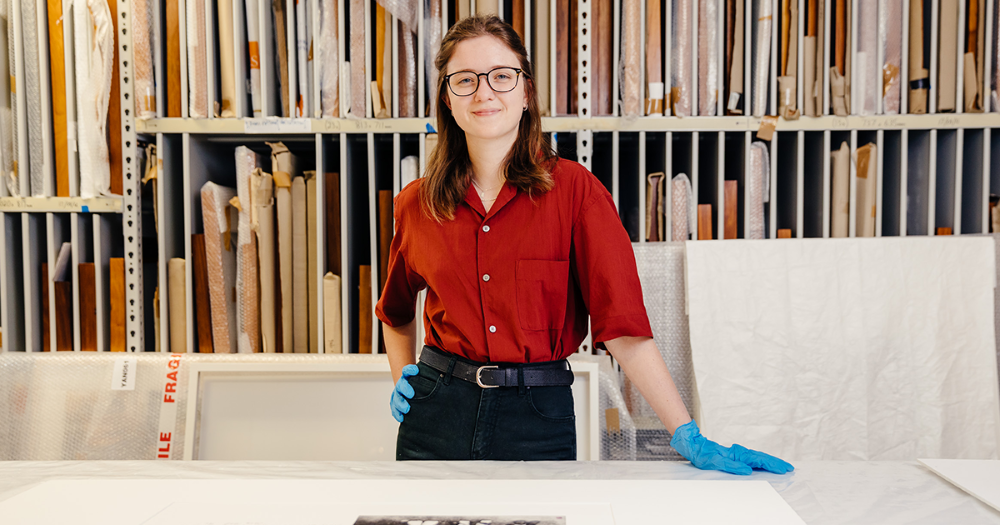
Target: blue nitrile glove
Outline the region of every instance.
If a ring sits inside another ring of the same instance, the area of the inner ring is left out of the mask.
[[[748,475],[752,473],[752,469],[761,469],[782,475],[795,469],[792,465],[776,457],[735,444],[731,447],[724,447],[702,436],[696,422],[692,421],[678,428],[674,434],[670,443],[673,448],[696,467],[705,470],[718,470],[739,475]]]
[[[403,367],[401,377],[397,382],[393,391],[390,402],[390,406],[393,417],[396,421],[401,423],[403,420],[403,415],[409,412],[410,406],[406,399],[411,399],[414,395],[414,390],[407,380],[408,377],[414,376],[419,373],[419,368],[415,365],[411,364]]]

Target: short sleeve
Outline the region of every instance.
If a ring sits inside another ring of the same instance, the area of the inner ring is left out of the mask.
[[[394,213],[396,228],[390,247],[386,282],[375,310],[376,317],[391,327],[406,325],[414,319],[417,293],[427,286],[422,277],[411,269],[407,263],[405,254],[406,238],[405,222],[400,220],[399,200],[397,195],[394,204]]]
[[[645,308],[632,245],[619,217],[610,194],[601,185],[582,206],[573,226],[573,237],[572,260],[582,297],[591,316],[591,330],[594,343],[599,348],[605,348],[603,342],[624,336],[653,337]]]

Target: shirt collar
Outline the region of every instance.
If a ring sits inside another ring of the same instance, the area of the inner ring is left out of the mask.
[[[494,215],[507,203],[512,200],[517,193],[517,189],[505,181],[496,199],[488,214],[486,211],[481,199],[473,185],[469,184],[465,198],[465,203],[467,204],[483,218],[488,218]]]

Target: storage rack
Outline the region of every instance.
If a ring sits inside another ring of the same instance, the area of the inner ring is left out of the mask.
[[[202,182],[233,171],[231,149],[239,144],[260,145],[266,140],[283,140],[321,168],[339,169],[341,180],[343,348],[357,348],[357,308],[348,291],[357,289],[357,276],[347,272],[359,259],[377,259],[376,194],[386,156],[391,159],[391,188],[398,193],[401,156],[411,153],[419,155],[421,169],[426,161],[425,139],[436,123],[424,115],[423,67],[418,67],[418,118],[372,119],[371,96],[367,96],[367,118],[347,118],[342,107],[339,119],[163,118],[163,103],[156,119],[133,119],[132,103],[129,1],[119,4],[119,41],[125,192],[121,200],[122,245],[127,264],[128,346],[130,351],[149,350],[155,345],[143,339],[144,306],[151,306],[150,294],[144,294],[139,188],[133,159],[138,159],[139,138],[156,143],[159,155],[158,221],[163,227],[157,236],[159,283],[166,283],[166,262],[173,256],[191,261],[190,234],[201,230],[197,190]],[[989,194],[1000,193],[1000,160],[991,154],[1000,144],[992,132],[1000,119],[987,95],[984,113],[963,113],[962,90],[957,88],[955,113],[936,113],[939,0],[933,0],[929,114],[831,116],[826,102],[821,117],[778,121],[769,148],[771,183],[766,212],[769,238],[776,238],[778,229],[791,229],[794,238],[830,237],[830,151],[843,140],[853,151],[868,141],[878,145],[878,186],[875,236],[934,235],[938,227],[950,227],[955,234],[989,231]],[[713,238],[723,237],[723,180],[740,180],[743,223],[748,215],[743,175],[761,118],[724,116],[708,117],[623,116],[617,103],[611,116],[589,116],[589,49],[590,1],[572,0],[577,6],[578,115],[543,118],[543,130],[552,133],[560,152],[591,169],[610,190],[632,240],[645,243],[645,173],[689,174],[698,203],[713,204]],[[40,249],[52,260],[66,222],[57,210],[44,209],[48,244],[38,249],[28,242],[41,227],[39,209],[0,199],[1,237],[5,253],[22,253],[14,245],[23,245],[23,257],[0,257],[0,296],[5,345],[23,340],[25,349],[39,351],[37,291],[22,284],[36,282]],[[106,262],[114,232],[110,221],[95,216],[93,230],[94,259]],[[772,25],[768,115],[777,112],[778,29]],[[752,27],[748,0],[744,36],[744,104],[748,106],[751,91]],[[991,93],[993,22],[995,0],[986,4],[986,60],[983,94]],[[86,214],[69,213],[75,265],[83,245],[91,242],[79,231]],[[195,349],[190,264],[187,271],[187,350]],[[667,6],[663,33],[664,79],[670,80],[670,10]],[[613,1],[614,57],[620,56],[621,0]],[[161,292],[159,308],[164,318],[159,348],[168,351],[167,294]],[[830,64],[831,2],[826,2],[825,66]],[[856,177],[851,163],[850,236],[854,237]],[[852,54],[857,49],[859,0],[852,0]],[[556,1],[550,3],[550,53],[555,57]],[[424,20],[418,15],[418,65],[423,66]],[[798,54],[798,108],[803,106],[803,55]],[[724,9],[718,9],[719,54],[724,53]],[[398,25],[393,25],[393,68],[397,66]],[[667,184],[666,231],[671,231],[670,188]],[[322,211],[323,179],[317,178],[317,210]],[[347,12],[343,0],[338,3],[341,37]],[[393,117],[399,114],[398,82],[391,103]],[[823,95],[829,97],[830,74],[822,75]],[[314,105],[319,106],[319,78],[314,74]],[[372,305],[378,300],[377,275],[373,275]],[[805,0],[798,1],[800,29],[805,15]],[[965,27],[965,2],[960,3],[959,27]],[[373,348],[377,348],[378,320],[373,318]],[[903,85],[900,108],[906,111],[908,91]],[[164,82],[158,82],[158,100],[166,101]],[[316,231],[318,243],[326,239],[321,220]],[[186,85],[185,53],[181,54],[182,85]],[[445,31],[449,2],[443,2],[442,26]],[[182,89],[182,113],[187,116],[187,91]],[[162,49],[157,49],[155,64],[162,71]],[[344,37],[340,38],[340,63],[345,60]],[[531,27],[532,9],[525,9],[526,27]],[[908,54],[903,51],[901,72],[907,71]],[[902,43],[908,43],[908,24],[903,24]],[[904,0],[902,20],[908,20],[909,5]],[[365,11],[369,28],[372,17],[370,1]],[[698,46],[691,46],[693,63],[697,64]],[[235,2],[234,15],[242,14],[241,2]],[[958,59],[957,76],[961,80],[963,63]],[[369,64],[373,53],[366,42],[366,56]],[[321,300],[316,321],[324,318]],[[321,249],[317,268],[325,268]],[[612,86],[620,85],[616,67]],[[318,18],[313,18],[314,35],[318,33]],[[858,81],[851,85],[857,102]],[[555,79],[555,59],[548,73]],[[553,88],[549,108],[556,108]],[[525,36],[530,50],[533,32]],[[719,95],[718,114],[725,109]],[[780,0],[771,0],[776,14]],[[851,60],[857,78],[858,60]],[[350,227],[367,221],[367,228]],[[22,311],[15,303],[23,296]],[[725,79],[719,66],[719,84]],[[367,205],[367,217],[358,211]]]

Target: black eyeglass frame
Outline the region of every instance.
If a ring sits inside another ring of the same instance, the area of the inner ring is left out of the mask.
[[[486,76],[487,84],[495,93],[504,93],[512,91],[517,87],[519,79],[523,72],[522,68],[517,68],[505,66],[501,66],[484,73],[476,73],[472,71],[465,70],[456,72],[445,76],[443,80],[447,85],[452,94],[462,97],[474,95],[478,90],[481,82],[480,77]],[[450,84],[450,77],[462,73],[471,73],[476,75],[477,84],[474,90],[470,94],[462,95],[455,93],[454,89]],[[489,79],[490,74],[500,69],[509,69],[515,71],[516,74],[514,86],[507,90],[498,90],[493,87]]]

